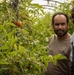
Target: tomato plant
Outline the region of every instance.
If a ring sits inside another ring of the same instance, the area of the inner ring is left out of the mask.
[[[42,28],[37,24],[35,23],[38,22],[38,18],[40,18],[36,15],[39,14],[41,17],[41,12],[40,14],[37,12],[42,11],[42,15],[44,15],[42,6],[41,6],[37,4],[32,4],[28,1],[23,2],[25,1],[19,3],[18,8],[18,12],[14,10],[13,5],[12,7],[12,0],[10,1],[11,3],[5,2],[7,1],[5,0],[4,1],[4,2],[0,4],[1,17],[1,21],[0,24],[1,22],[0,33],[1,36],[0,41],[1,41],[0,44],[0,74],[3,75],[26,75],[24,74],[29,75],[29,74],[32,75],[43,75],[43,73],[46,67],[47,63],[47,62],[49,58],[47,55],[46,48],[46,44],[41,44],[42,42],[44,43],[43,39],[41,38],[45,32],[41,32],[40,34],[40,29],[43,29],[44,31],[44,28],[41,24]],[[33,9],[34,7],[35,9],[35,10]],[[20,25],[21,27],[21,28],[19,27]],[[23,16],[25,15],[26,17]],[[44,38],[45,40],[45,35]],[[37,31],[36,29],[37,27]],[[46,43],[46,40],[45,41]]]
[[[53,61],[51,62],[56,63],[56,60],[53,59],[56,57],[58,59],[62,59],[62,57],[58,56],[60,55],[54,57],[49,57],[47,54],[47,47],[49,38],[53,33],[51,25],[51,17],[52,17],[51,13],[46,14],[44,11],[43,7],[41,5],[37,4],[32,4],[31,1],[33,0],[16,0],[19,1],[18,6],[14,7],[13,4],[14,4],[13,1],[15,0],[11,0],[7,1],[5,0],[1,3],[0,4],[0,18],[1,16],[0,21],[0,75],[43,75],[44,72],[47,67],[49,61]],[[17,22],[20,21],[20,23]],[[19,27],[20,25],[22,27]],[[19,26],[17,26],[18,24]]]

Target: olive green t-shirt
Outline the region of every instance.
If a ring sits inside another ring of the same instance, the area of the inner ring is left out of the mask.
[[[50,61],[47,69],[45,73],[45,75],[70,75],[70,70],[71,72],[70,68],[71,64],[69,59],[70,57],[70,50],[71,52],[70,43],[70,36],[69,34],[69,38],[68,38],[64,40],[58,40],[57,36],[55,35],[54,35],[50,37],[49,46],[48,47],[48,51],[49,55],[55,56],[53,55],[61,54],[67,57],[67,59],[58,60],[56,65],[55,65],[51,62]]]

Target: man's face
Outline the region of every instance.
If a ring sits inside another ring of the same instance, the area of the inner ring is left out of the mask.
[[[74,24],[74,11],[72,11],[71,14],[71,19]]]
[[[69,24],[68,24],[65,16],[63,15],[56,15],[54,18],[54,22],[53,27],[54,31],[57,35],[57,36],[61,37],[60,36],[62,37],[66,35],[68,31]]]

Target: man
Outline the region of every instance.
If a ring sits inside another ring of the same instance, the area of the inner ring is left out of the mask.
[[[71,74],[70,65],[70,59],[69,61],[70,55],[70,50],[71,52],[70,43],[70,34],[68,32],[69,24],[69,20],[67,15],[63,13],[57,13],[53,15],[52,20],[52,26],[54,30],[55,34],[54,35],[50,37],[48,49],[49,53],[49,55],[55,56],[53,55],[61,54],[67,57],[67,59],[59,60],[58,60],[56,65],[55,65],[51,62],[49,62],[47,70],[45,71],[45,75],[70,75]]]
[[[71,46],[72,50],[71,54],[72,60],[72,74],[70,75],[74,75],[74,33],[73,31],[72,37],[70,41],[71,41]],[[74,24],[74,7],[72,7],[71,13],[71,17],[70,17],[73,24]]]

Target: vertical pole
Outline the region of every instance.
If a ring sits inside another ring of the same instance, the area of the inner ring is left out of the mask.
[[[19,0],[13,0],[13,7],[16,13],[16,20],[18,20],[19,13],[18,12],[18,8]]]
[[[74,75],[74,47],[72,42],[72,51],[73,49],[72,54],[72,75]]]
[[[71,43],[72,47],[72,75],[74,75],[74,32],[73,32],[71,40],[72,44]]]

